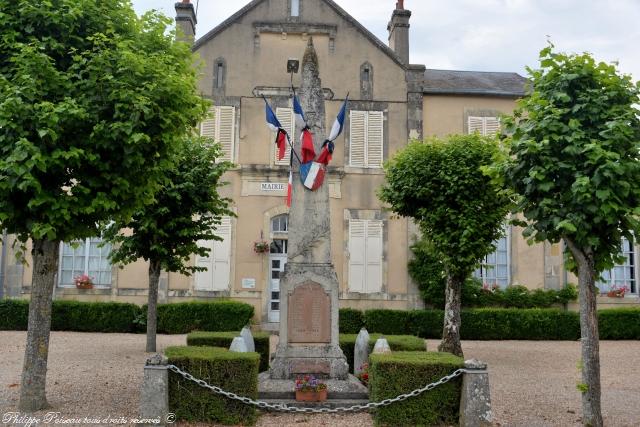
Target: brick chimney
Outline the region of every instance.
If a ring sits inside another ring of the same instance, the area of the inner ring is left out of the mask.
[[[391,49],[395,51],[403,63],[408,64],[409,62],[409,20],[411,16],[411,11],[404,9],[404,0],[397,0],[395,10],[393,11],[391,19],[388,25],[389,37],[389,45]]]
[[[194,7],[189,0],[182,0],[181,2],[175,3],[176,16],[175,20],[179,33],[178,39],[189,43],[193,43],[195,36],[195,31],[197,22]]]

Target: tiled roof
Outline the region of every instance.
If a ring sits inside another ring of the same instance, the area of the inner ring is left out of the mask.
[[[516,73],[498,72],[487,72],[444,70],[426,69],[424,75],[424,81],[423,92],[426,94],[449,94],[482,95],[517,97],[523,96],[526,92],[526,87],[527,79]]]

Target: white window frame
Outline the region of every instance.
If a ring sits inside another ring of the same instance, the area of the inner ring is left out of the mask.
[[[84,271],[78,274],[85,274],[91,276],[89,267],[91,243],[102,243],[104,239],[97,237],[92,237],[90,238],[84,239],[83,270]],[[63,283],[62,281],[64,249],[65,245],[71,246],[75,250],[71,245],[76,242],[69,243],[67,242],[60,242],[57,284],[61,288],[75,288],[75,282],[67,283]],[[101,272],[108,272],[109,282],[108,284],[102,284],[96,283],[94,276],[93,283],[94,288],[103,288],[107,289],[112,287],[112,277],[111,273],[112,265],[108,258],[107,254],[107,259],[109,266],[108,270],[98,270]],[[75,268],[72,266],[72,281],[74,278]],[[74,260],[73,264],[75,265],[75,253],[74,256]],[[110,242],[105,244],[110,246]],[[100,259],[102,259],[102,255],[100,255]]]
[[[354,167],[374,169],[380,169],[383,167],[384,159],[384,111],[377,111],[351,110],[350,115],[349,153],[349,166]],[[364,118],[363,131],[363,164],[354,163],[353,152],[354,154],[353,146],[354,130],[353,126],[354,122],[353,118],[354,114],[363,114]],[[371,133],[369,123],[370,117],[374,115],[379,116],[380,120],[380,157],[379,162],[372,160],[370,162],[371,149],[369,141],[371,136]]]
[[[620,286],[620,284],[615,282],[622,282],[622,286],[627,286],[630,290],[624,295],[639,296],[637,274],[637,253],[635,241],[630,242],[623,236],[621,244],[621,254],[625,256],[631,255],[621,264],[617,264],[610,270],[603,272],[605,279],[604,281],[598,280],[596,285],[602,294],[606,294],[611,289],[612,285]],[[625,278],[617,278],[617,272],[621,271],[624,277],[624,270],[628,268],[631,269],[631,277],[627,279]],[[630,251],[625,251],[624,248],[625,243],[629,245]],[[624,282],[627,280],[633,283]],[[630,264],[626,262],[630,260]]]
[[[510,227],[506,226],[505,229],[505,235],[494,242],[496,245],[496,250],[486,256],[477,269],[472,273],[473,277],[482,280],[484,285],[491,286],[496,285],[503,289],[507,287],[511,284],[511,244]],[[503,265],[498,263],[498,248],[499,240],[503,239],[505,239],[506,251],[506,277],[498,276],[498,265]],[[487,277],[487,272],[492,270],[496,273],[490,278]],[[495,262],[489,264],[488,259],[492,254],[495,259]],[[497,280],[506,280],[506,284],[499,284]],[[487,279],[492,280],[491,282],[486,281]]]
[[[348,219],[348,244],[349,250],[348,273],[347,279],[348,285],[349,292],[366,293],[377,293],[382,292],[384,281],[384,235],[385,221],[372,219]],[[362,288],[356,287],[351,281],[352,273],[352,250],[351,246],[352,242],[352,225],[357,222],[363,223],[363,254]],[[374,224],[380,228],[380,237],[379,276],[377,279],[379,282],[379,288],[373,288],[373,284],[368,282],[368,266],[371,264],[367,257],[367,250],[369,235],[369,227]]]

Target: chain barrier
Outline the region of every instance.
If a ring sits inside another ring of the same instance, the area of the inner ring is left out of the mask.
[[[435,382],[396,397],[383,400],[379,402],[372,402],[362,405],[355,405],[347,407],[327,408],[309,408],[289,406],[285,404],[272,404],[262,401],[258,401],[223,390],[219,387],[208,384],[206,381],[196,378],[174,365],[170,364],[167,369],[180,375],[186,379],[225,397],[242,402],[249,405],[252,405],[260,409],[296,413],[342,413],[362,411],[387,406],[393,403],[403,401],[411,397],[417,396],[451,380],[465,373],[466,369],[459,369]]]

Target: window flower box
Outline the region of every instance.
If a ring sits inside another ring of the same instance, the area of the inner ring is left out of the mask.
[[[92,289],[93,287],[93,281],[92,283],[93,278],[85,274],[74,277],[74,282],[77,289]]]

